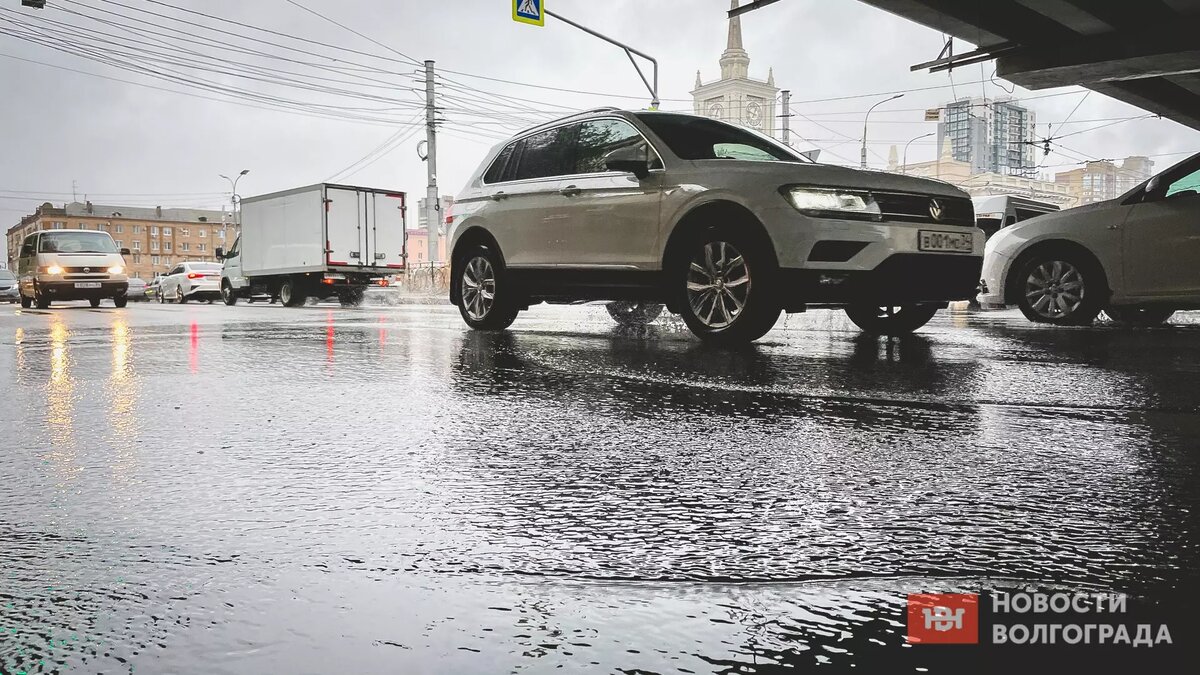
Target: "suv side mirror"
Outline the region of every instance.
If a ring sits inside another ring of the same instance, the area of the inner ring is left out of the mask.
[[[124,247],[119,250],[119,253],[123,256],[131,255],[131,252],[129,248],[124,248]]]
[[[1160,177],[1157,175],[1149,179],[1149,180],[1146,184],[1144,191],[1145,195],[1150,196],[1156,196],[1160,186]]]
[[[606,170],[632,173],[640,180],[646,179],[649,175],[649,165],[644,146],[627,146],[615,150],[605,155],[604,159]]]
[[[214,255],[217,260],[223,260],[225,257],[225,249],[222,247],[216,247],[214,251]]]

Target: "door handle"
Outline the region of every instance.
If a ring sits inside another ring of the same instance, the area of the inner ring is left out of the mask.
[[[559,190],[559,194],[566,196],[573,196],[578,195],[583,191],[575,185],[569,185]]]
[[[497,201],[508,198],[510,196],[503,191],[498,191],[491,196],[493,200]]]

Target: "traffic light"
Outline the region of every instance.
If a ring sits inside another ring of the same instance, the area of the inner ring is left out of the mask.
[[[44,9],[47,0],[22,0],[22,5],[26,7],[30,7],[40,9]]]

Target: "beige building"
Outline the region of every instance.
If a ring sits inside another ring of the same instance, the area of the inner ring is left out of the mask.
[[[120,248],[131,249],[126,261],[131,276],[149,279],[166,272],[175,264],[186,261],[213,261],[215,247],[226,246],[226,238],[231,244],[235,235],[233,225],[222,222],[223,212],[210,210],[110,206],[73,202],[58,208],[47,202],[7,231],[7,256],[10,266],[14,268],[21,244],[25,237],[38,230],[67,229],[83,229],[109,232]]]
[[[1080,203],[1085,204],[1113,199],[1135,187],[1150,177],[1153,173],[1154,162],[1146,156],[1132,156],[1126,158],[1119,166],[1108,160],[1088,162],[1084,167],[1055,174],[1055,181],[1066,186],[1080,197]]]
[[[1062,183],[993,172],[972,173],[974,168],[972,162],[955,159],[948,137],[943,142],[939,156],[936,160],[905,165],[899,165],[896,159],[896,147],[892,146],[888,170],[897,173],[942,180],[960,187],[972,196],[1017,195],[1056,205],[1065,210],[1080,204],[1080,196],[1068,186]]]

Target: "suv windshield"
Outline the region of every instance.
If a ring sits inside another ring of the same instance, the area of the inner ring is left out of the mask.
[[[797,153],[764,136],[719,121],[687,115],[656,113],[638,113],[639,119],[667,144],[673,153],[684,160],[723,159],[733,159],[763,161],[807,161]]]
[[[113,240],[108,234],[100,232],[59,232],[55,233],[42,233],[39,248],[39,253],[119,253]]]

